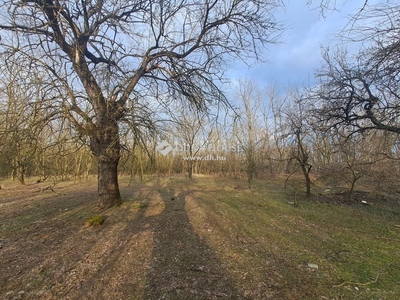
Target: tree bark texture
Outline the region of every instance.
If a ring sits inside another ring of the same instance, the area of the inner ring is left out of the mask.
[[[104,123],[99,125],[95,133],[91,138],[90,146],[92,151],[97,158],[98,162],[98,199],[100,208],[108,208],[119,204],[122,202],[118,182],[118,165],[120,157],[120,144],[118,130],[118,125],[117,121],[106,120]]]

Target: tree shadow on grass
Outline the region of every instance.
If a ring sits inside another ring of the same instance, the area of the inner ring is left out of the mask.
[[[150,217],[149,223],[153,232],[153,247],[152,258],[147,275],[147,282],[142,299],[245,299],[245,297],[239,294],[230,280],[225,269],[214,252],[197,234],[191,224],[185,208],[185,198],[194,192],[187,190],[177,195],[171,190],[159,190],[166,207],[160,214]]]

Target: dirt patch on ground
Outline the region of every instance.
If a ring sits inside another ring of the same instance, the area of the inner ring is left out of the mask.
[[[359,203],[363,203],[360,201],[366,201],[368,196],[368,194],[363,192],[354,192],[351,194],[348,192],[340,192],[338,193],[329,193],[319,194],[317,197],[317,201],[321,202],[322,203],[337,204],[350,205]]]
[[[386,199],[382,196],[372,195],[370,193],[363,191],[355,191],[351,193],[348,191],[343,191],[345,192],[329,193],[319,194],[316,198],[318,202],[330,204],[347,205],[370,205],[377,201],[382,201]]]

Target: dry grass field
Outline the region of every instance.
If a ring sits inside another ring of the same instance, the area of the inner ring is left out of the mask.
[[[284,178],[273,178],[255,181],[250,189],[246,188],[246,181],[215,177],[197,176],[191,181],[179,176],[149,178],[145,181],[131,181],[125,176],[120,181],[122,195],[125,200],[121,206],[101,211],[96,209],[96,180],[79,183],[61,181],[51,190],[48,182],[38,183],[33,179],[24,186],[7,181],[1,181],[0,199],[0,299],[288,299],[400,299],[400,195],[376,195],[372,193],[358,192],[351,201],[345,201],[343,194],[330,194],[306,198],[298,191],[298,206],[293,205],[294,184],[284,188]],[[87,220],[96,216],[104,216],[104,224],[90,226]],[[323,188],[316,186],[314,192]]]

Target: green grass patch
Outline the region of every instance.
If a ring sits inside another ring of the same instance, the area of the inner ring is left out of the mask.
[[[139,211],[141,209],[148,207],[148,205],[149,204],[145,203],[139,201],[137,201],[131,204],[131,209],[135,211]]]
[[[104,223],[105,219],[106,218],[102,215],[95,215],[90,217],[85,220],[85,225],[87,226],[91,226],[102,225]]]
[[[213,180],[208,178],[198,179],[201,189],[201,204],[205,211],[214,211],[213,221],[220,236],[209,242],[216,244],[227,236],[232,237],[233,244],[229,250],[225,247],[220,250],[221,257],[236,257],[235,261],[228,261],[232,268],[246,272],[261,280],[267,280],[261,270],[266,269],[259,266],[266,266],[266,258],[270,258],[270,264],[274,265],[280,275],[280,284],[284,289],[282,297],[297,299],[318,299],[322,296],[332,299],[395,299],[393,295],[400,294],[400,231],[394,224],[400,224],[398,213],[400,209],[399,201],[392,201],[389,206],[385,201],[366,206],[360,203],[349,205],[321,203],[301,195],[298,207],[291,205],[293,190],[283,188],[285,179],[253,182],[251,189],[240,189],[230,188],[238,185],[245,186],[245,181],[224,179]],[[317,265],[318,269],[308,267]]]

